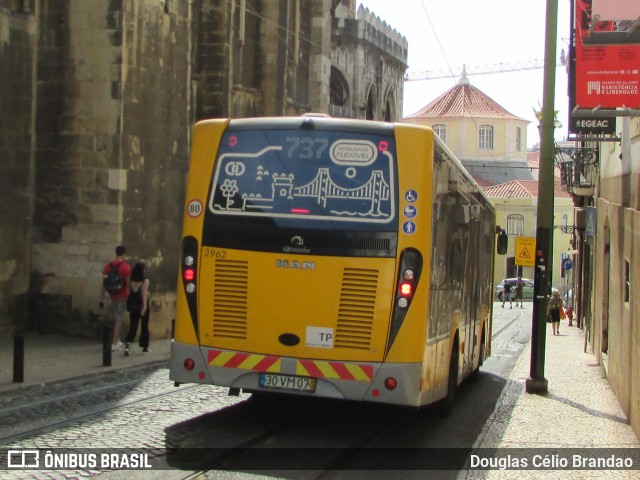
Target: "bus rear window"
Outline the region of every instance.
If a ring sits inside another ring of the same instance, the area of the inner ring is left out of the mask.
[[[208,207],[210,214],[271,219],[281,226],[292,226],[301,221],[305,223],[349,222],[369,227],[386,227],[395,218],[395,144],[393,136],[325,130],[310,131],[286,129],[237,130],[228,129],[221,142],[215,167]]]

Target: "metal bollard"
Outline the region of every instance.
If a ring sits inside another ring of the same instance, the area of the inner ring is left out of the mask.
[[[21,334],[15,334],[14,337],[13,379],[13,383],[24,383],[24,336]]]
[[[107,366],[107,367],[112,365],[111,359],[112,353],[112,329],[110,325],[105,325],[103,328],[103,366]]]

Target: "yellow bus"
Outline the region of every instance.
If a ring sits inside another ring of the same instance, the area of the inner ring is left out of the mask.
[[[195,124],[186,194],[174,334],[171,350],[170,377],[175,383],[211,384],[228,387],[230,392],[273,392],[411,406],[452,403],[457,384],[476,373],[490,352],[495,211],[490,201],[431,128],[405,124],[304,116],[298,117],[205,120]]]

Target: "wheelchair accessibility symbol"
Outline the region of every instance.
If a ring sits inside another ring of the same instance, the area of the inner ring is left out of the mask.
[[[404,233],[410,235],[414,233],[416,229],[416,225],[414,222],[410,221],[405,221],[402,227]]]
[[[405,192],[405,200],[411,203],[412,203],[416,201],[418,197],[418,193],[414,190],[409,190]]]

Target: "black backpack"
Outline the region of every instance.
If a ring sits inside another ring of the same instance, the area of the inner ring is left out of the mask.
[[[107,293],[111,295],[116,293],[122,290],[124,286],[124,280],[120,274],[119,269],[120,263],[116,264],[110,264],[110,269],[108,274],[104,278],[104,287]]]

